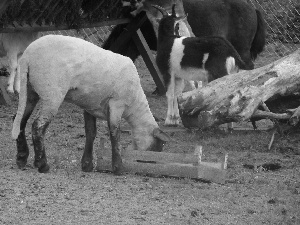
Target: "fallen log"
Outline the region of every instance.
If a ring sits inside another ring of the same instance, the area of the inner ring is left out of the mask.
[[[263,119],[288,120],[292,126],[298,124],[300,117],[300,49],[293,53],[272,63],[260,68],[250,71],[243,71],[236,74],[231,74],[208,83],[205,87],[196,89],[192,91],[183,93],[178,99],[179,106],[182,122],[185,127],[196,127],[205,128],[230,122],[238,122]]]

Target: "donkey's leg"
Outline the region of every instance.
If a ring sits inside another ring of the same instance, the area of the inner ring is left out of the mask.
[[[173,74],[172,74],[170,78],[170,82],[168,86],[166,94],[168,103],[167,118],[166,116],[165,125],[167,126],[171,126],[176,125],[176,119],[174,122],[174,101],[175,95],[174,91],[175,87],[175,78]]]
[[[124,104],[122,101],[118,101],[110,100],[107,114],[108,118],[108,124],[112,149],[112,171],[117,175],[121,173],[123,165],[122,166],[122,161],[120,151],[120,128],[121,118],[125,108]]]
[[[44,173],[48,172],[49,168],[49,166],[47,163],[46,152],[45,154],[44,138],[46,130],[51,121],[57,113],[59,107],[63,101],[64,97],[59,97],[59,99],[56,95],[57,98],[51,97],[47,100],[43,100],[42,103],[42,107],[39,113],[39,114],[38,118],[36,118],[32,125],[32,138],[34,147],[35,157],[34,166],[37,167],[39,172]]]
[[[82,167],[82,171],[87,172],[91,172],[93,169],[93,145],[96,135],[97,131],[96,126],[96,117],[85,111],[84,112],[85,130],[86,138],[85,149],[82,158],[81,163]]]
[[[20,126],[20,133],[16,141],[17,147],[17,151],[16,162],[19,168],[24,168],[27,162],[27,159],[29,155],[29,150],[26,139],[25,130],[27,122],[35,107],[39,99],[39,96],[34,92],[30,86],[28,86],[27,97],[27,101],[26,106]]]

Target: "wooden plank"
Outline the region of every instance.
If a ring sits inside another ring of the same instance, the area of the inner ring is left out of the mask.
[[[183,132],[187,132],[188,129],[184,127],[160,127],[160,129],[164,132],[168,133]],[[123,126],[121,128],[122,132],[126,132],[131,133],[131,127],[128,125]]]
[[[0,33],[4,33],[23,32],[39,32],[61,30],[65,30],[72,29],[74,28],[71,28],[67,25],[56,26],[54,25],[49,26],[47,25],[40,26],[36,24],[31,25],[33,26],[26,25],[28,26],[17,27],[9,26],[11,27],[0,28]],[[130,22],[131,20],[127,18],[123,18],[125,19],[119,19],[109,20],[98,22],[85,24],[81,24],[79,28],[77,29],[84,28],[89,28],[98,27],[115,25],[120,24],[125,24]]]
[[[198,160],[197,156],[192,154],[176,153],[159,152],[147,151],[132,150],[126,149],[121,152],[122,158],[130,160],[139,161],[147,161],[161,163],[182,163],[198,165]]]
[[[158,68],[154,58],[150,49],[140,29],[139,29],[134,33],[133,38],[133,39],[137,47],[143,58],[146,65],[149,70],[156,85],[158,89],[158,94],[162,95],[165,94],[166,90],[164,83],[163,77]]]
[[[124,30],[119,36],[116,40],[109,48],[109,50],[110,50],[117,53],[121,52],[129,41],[130,41],[135,32],[139,29],[146,20],[147,18],[146,14],[143,11],[141,14],[136,17],[128,24]]]
[[[190,164],[168,163],[169,164],[155,163],[145,163],[135,162],[128,160],[123,159],[123,167],[124,167],[122,171],[124,173],[129,173],[150,174],[154,175],[152,174],[163,176],[163,175],[168,176],[184,177],[191,178],[198,178],[198,169],[197,167]],[[111,160],[105,157],[100,160],[98,160],[97,168],[96,169],[97,171],[101,171],[106,170],[111,171]]]
[[[121,153],[122,159],[134,161],[139,162],[137,161],[148,163],[146,162],[167,163],[179,163],[197,165],[201,164],[201,165],[218,169],[224,169],[224,164],[227,164],[227,160],[227,154],[223,156],[226,160],[222,160],[222,162],[208,162],[199,160],[198,154],[196,151],[194,154],[188,153],[173,153],[163,152],[145,151],[133,150],[130,145],[129,147],[121,151]],[[107,157],[107,158],[111,157],[112,153],[110,148],[100,148],[98,151],[97,155],[101,157]]]
[[[196,166],[190,164],[170,163],[165,164],[161,163],[145,163],[135,162],[128,160],[123,159],[123,168],[122,173],[129,173],[149,175],[163,176],[167,176],[182,177],[193,179],[200,179],[215,183],[224,184],[226,180],[226,171],[222,170],[212,167],[208,167],[201,164]],[[97,160],[96,171],[112,171],[111,164],[111,159],[104,157]]]
[[[198,178],[202,179],[216,183],[224,184],[226,180],[226,170],[221,170],[217,168],[212,167],[203,165],[204,164],[201,164],[197,166],[198,170]]]
[[[121,151],[121,153],[122,159],[136,161],[152,162],[163,163],[163,162],[168,163],[180,163],[193,164],[197,165],[198,163],[198,159],[193,154],[175,153],[160,152],[146,151],[142,151],[129,149],[125,149]],[[99,155],[107,158],[111,157],[112,153],[110,148],[108,149],[101,150],[101,154],[99,151]]]
[[[161,176],[168,176],[183,177],[195,179],[200,179],[217,183],[224,184],[226,179],[226,174],[225,165],[227,162],[227,155],[224,156],[225,159],[223,163],[217,163],[201,162],[202,146],[196,146],[194,154],[182,154],[158,152],[140,151],[129,149],[121,152],[123,164],[122,173],[134,173]],[[96,148],[97,160],[96,171],[112,171],[111,158],[111,149],[105,149],[104,144],[105,140],[102,136],[100,139],[100,148]]]

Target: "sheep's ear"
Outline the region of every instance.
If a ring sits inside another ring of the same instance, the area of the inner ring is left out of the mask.
[[[168,136],[170,135],[168,135],[160,129],[159,128],[155,128],[153,131],[153,136],[163,141],[167,142],[171,140],[172,139]]]

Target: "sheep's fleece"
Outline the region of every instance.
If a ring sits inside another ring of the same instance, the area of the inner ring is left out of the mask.
[[[151,112],[145,95],[140,84],[140,80],[135,66],[130,58],[103,49],[93,44],[78,38],[56,35],[47,35],[33,42],[25,51],[21,59],[20,64],[21,87],[18,111],[13,125],[12,136],[15,140],[18,136],[20,131],[20,123],[23,116],[26,105],[27,93],[27,71],[28,73],[28,81],[34,90],[39,96],[42,102],[43,108],[43,116],[47,115],[55,115],[60,105],[64,99],[73,103],[81,107],[88,112],[98,118],[107,119],[106,114],[109,100],[113,100],[120,109],[124,111],[123,116],[133,128],[133,135],[144,135],[144,140],[151,130],[158,127]]]

